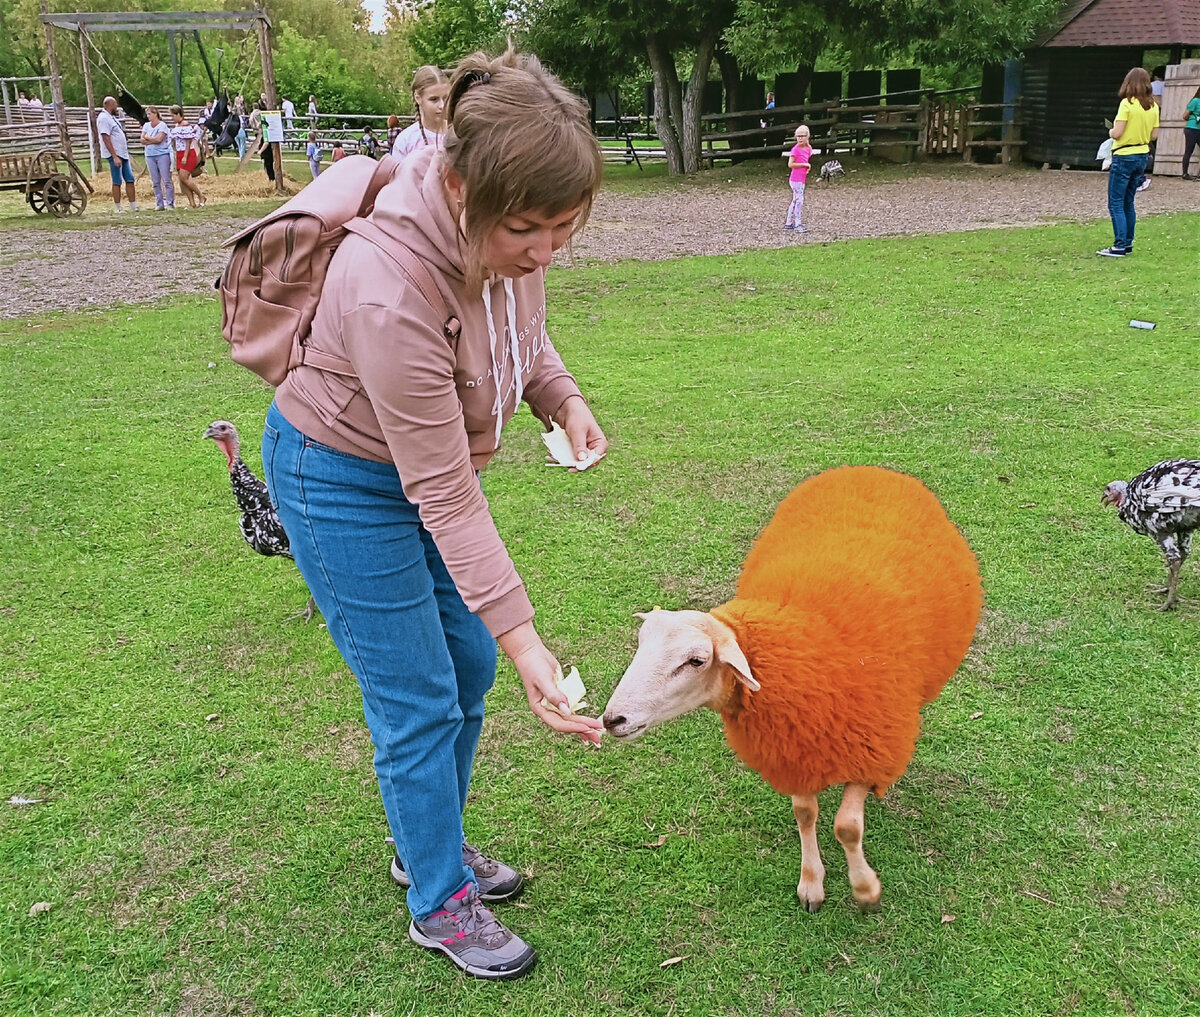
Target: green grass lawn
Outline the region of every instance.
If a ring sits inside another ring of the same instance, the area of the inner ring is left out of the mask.
[[[0,1014],[746,1015],[1194,1014],[1200,990],[1200,870],[1194,845],[1200,804],[1200,571],[1184,567],[1181,611],[1164,616],[1146,586],[1165,577],[1158,551],[1098,504],[1102,486],[1168,456],[1200,456],[1195,242],[1200,214],[1142,218],[1135,260],[1097,259],[1107,223],[848,242],[733,256],[555,271],[550,328],[614,442],[605,464],[580,476],[545,468],[534,419],[520,415],[484,482],[500,527],[530,588],[544,637],[566,665],[577,664],[599,709],[633,654],[636,609],[713,605],[730,595],[748,545],[790,487],[813,472],[847,462],[883,464],[919,475],[940,497],[979,555],[988,595],[987,617],[969,661],[925,714],[925,731],[909,773],[867,811],[866,853],[884,882],[881,914],[857,914],[830,825],[836,797],[822,796],[827,905],[813,917],[797,906],[800,852],[789,803],[731,757],[714,714],[689,716],[630,745],[593,750],[550,733],[530,716],[512,668],[500,668],[465,823],[470,837],[532,877],[524,899],[497,911],[541,950],[531,977],[502,986],[472,982],[407,942],[404,898],[388,881],[385,833],[356,684],[320,626],[285,622],[307,595],[290,562],[259,558],[240,540],[221,453],[199,435],[218,416],[241,424],[252,467],[270,391],[226,357],[214,299],[0,323],[1,500],[0,671]],[[47,800],[24,808],[4,804],[11,794]],[[1156,332],[1130,330],[1130,318],[1156,320]]]

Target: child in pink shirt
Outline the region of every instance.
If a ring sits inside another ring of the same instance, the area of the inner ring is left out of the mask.
[[[789,153],[790,183],[793,193],[793,197],[787,213],[784,229],[807,232],[801,222],[806,179],[809,168],[812,151],[810,140],[810,132],[808,126],[800,125],[795,132],[796,143]]]

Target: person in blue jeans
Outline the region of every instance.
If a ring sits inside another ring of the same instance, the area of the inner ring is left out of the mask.
[[[1135,197],[1148,163],[1150,142],[1157,138],[1159,122],[1159,109],[1153,98],[1150,77],[1144,68],[1136,67],[1128,72],[1119,92],[1121,101],[1110,134],[1113,141],[1113,153],[1108,182],[1108,208],[1114,231],[1113,244],[1096,252],[1104,257],[1124,257],[1132,253],[1136,222]]]
[[[488,979],[517,978],[533,968],[537,951],[498,920],[485,904],[509,901],[522,890],[522,874],[467,842],[462,821],[488,692],[495,680],[498,646],[513,663],[532,712],[551,729],[599,744],[600,719],[574,715],[555,681],[560,666],[535,629],[533,606],[490,513],[478,476],[499,449],[502,428],[524,401],[547,428],[553,420],[567,433],[582,469],[608,450],[607,439],[546,332],[545,272],[553,256],[586,221],[604,164],[584,103],[536,61],[510,49],[497,59],[476,54],[463,60],[450,83],[446,139],[394,164],[368,218],[356,221],[331,260],[307,343],[308,358],[279,385],[264,430],[262,453],[267,484],[295,559],[337,647],[359,682],[382,801],[394,843],[391,877],[407,889],[410,940],[445,955],[468,975]]]

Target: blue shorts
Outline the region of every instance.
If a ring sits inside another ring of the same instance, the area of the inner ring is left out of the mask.
[[[120,186],[123,179],[125,183],[131,184],[135,183],[135,178],[130,159],[127,158],[123,159],[120,167],[117,166],[115,160],[111,155],[106,157],[109,166],[112,183],[113,186]]]

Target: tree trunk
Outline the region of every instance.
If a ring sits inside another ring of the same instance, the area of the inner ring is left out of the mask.
[[[714,55],[720,70],[725,94],[724,109],[726,114],[736,113],[743,108],[741,92],[741,72],[736,58],[723,44],[719,44]],[[732,132],[758,127],[757,119],[733,118],[725,121],[725,130]],[[748,139],[744,137],[730,138],[728,142],[730,149],[740,149],[748,147]],[[734,157],[733,162],[739,161],[738,157]]]
[[[719,45],[715,52],[715,58],[718,64],[725,93],[724,100],[724,112],[729,113],[736,112],[741,109],[740,83],[740,70],[736,58],[724,45]]]
[[[702,38],[698,45],[695,60],[684,100],[682,115],[682,130],[684,171],[688,173],[698,172],[702,168],[701,153],[702,116],[704,91],[719,34],[714,31]]]
[[[650,33],[646,40],[648,58],[653,72],[654,96],[654,117],[655,127],[665,152],[670,176],[684,173],[684,159],[680,143],[680,136],[676,126],[682,119],[681,91],[673,55],[655,33]]]

